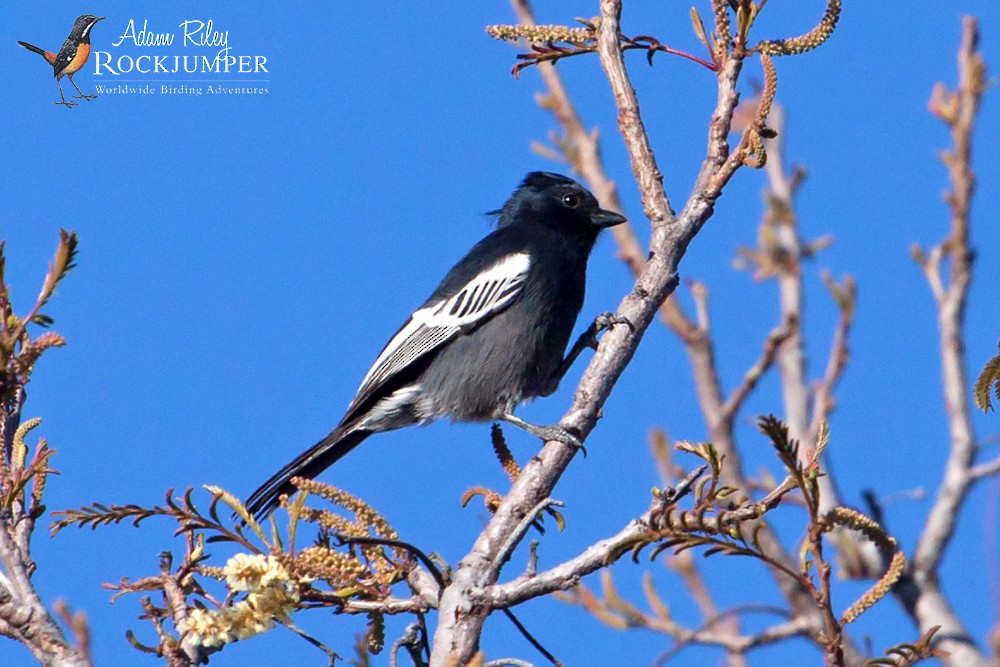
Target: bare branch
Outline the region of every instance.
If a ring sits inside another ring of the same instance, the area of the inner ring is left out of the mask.
[[[741,459],[733,437],[734,420],[740,405],[773,361],[779,344],[792,334],[789,324],[771,333],[762,357],[748,373],[743,383],[726,403],[715,360],[713,341],[708,330],[706,308],[702,306],[701,325],[694,323],[681,308],[672,294],[660,307],[660,316],[685,344],[695,378],[698,397],[713,443],[726,458],[725,481],[730,486],[749,490],[751,486],[742,473]],[[585,179],[605,208],[622,211],[615,184],[606,177],[601,159],[596,131],[586,131],[555,68],[544,62],[538,68],[549,93],[539,103],[555,115],[563,131],[563,136],[556,138],[555,143],[575,171]],[[728,128],[737,100],[734,91],[720,86],[720,105],[712,119],[728,118],[725,125],[713,122],[708,159],[702,169],[703,176],[711,163],[726,165]],[[646,256],[630,222],[611,228],[619,250],[618,255],[638,277],[645,266]],[[812,596],[782,574],[776,574],[776,583],[798,614],[811,618],[814,629],[821,625]],[[767,526],[763,526],[759,533],[762,544],[788,567],[794,567],[792,558]],[[526,0],[512,0],[513,5],[522,23],[534,24],[534,19]],[[789,198],[802,181],[802,170],[794,169],[790,179],[781,179],[781,186],[787,186]],[[644,165],[657,183],[660,176],[654,162]],[[781,159],[766,164],[781,171]],[[647,153],[641,145],[637,152],[641,157]],[[728,116],[718,111],[728,105]],[[852,656],[857,657],[852,647],[847,647]],[[741,148],[747,143],[745,130]],[[629,103],[628,94],[622,96]],[[704,294],[698,300],[704,302]]]
[[[829,416],[835,404],[834,389],[846,367],[848,356],[848,335],[853,322],[855,294],[854,282],[849,278],[840,286],[825,278],[841,314],[834,338],[825,374],[812,393],[808,378],[803,330],[803,260],[813,256],[817,248],[829,243],[825,237],[811,243],[804,242],[799,233],[794,197],[802,181],[802,170],[794,167],[789,171],[784,167],[783,134],[783,109],[776,104],[769,124],[777,135],[763,140],[768,158],[765,167],[769,185],[768,207],[761,225],[761,248],[751,254],[759,265],[761,274],[775,276],[778,284],[780,311],[789,333],[776,352],[786,417],[791,436],[805,445],[799,449],[800,460],[805,462],[817,445],[820,426]],[[833,535],[843,575],[865,578],[879,576],[883,565],[881,556],[876,548],[853,533],[836,528]],[[822,513],[843,504],[832,469],[824,465],[824,475],[817,480]]]
[[[635,328],[617,327],[605,334],[578,387],[574,403],[562,420],[561,426],[586,437],[596,424],[599,411],[636,349],[657,310],[676,285],[677,266],[691,240],[710,217],[721,189],[742,164],[742,159],[730,159],[727,137],[738,98],[736,83],[743,61],[739,53],[727,59],[718,75],[720,94],[711,125],[708,154],[693,192],[682,214],[674,221],[649,144],[642,127],[638,104],[626,72],[619,39],[620,1],[604,0],[601,6],[602,19],[598,33],[598,51],[619,107],[619,129],[626,141],[642,195],[644,208],[653,225],[650,257],[631,291],[622,301],[616,314],[629,320]],[[442,594],[431,665],[444,665],[447,659],[469,660],[475,655],[483,623],[490,608],[479,603],[480,592],[495,581],[500,573],[491,564],[526,512],[548,497],[576,451],[560,442],[548,442],[537,457],[528,464],[469,554],[458,565],[451,584]]]
[[[661,504],[657,501],[651,509],[613,536],[596,542],[577,556],[554,567],[536,574],[521,576],[509,582],[493,586],[490,593],[493,605],[497,607],[513,606],[526,600],[560,590],[566,590],[576,585],[582,577],[610,564],[627,553],[625,547],[636,543],[637,539],[662,527],[656,523],[663,521]],[[722,527],[755,520],[780,504],[787,494],[796,488],[789,478],[761,500],[746,508],[726,513],[721,522]],[[670,527],[677,531],[691,530],[698,527],[696,521],[687,513],[669,515]]]
[[[954,144],[954,152],[945,152],[942,157],[947,166],[953,190],[946,197],[951,209],[951,233],[939,248],[951,261],[950,284],[946,287],[938,309],[943,387],[951,440],[951,448],[944,478],[915,554],[914,567],[917,572],[930,575],[936,569],[954,530],[959,508],[971,483],[969,471],[977,453],[968,406],[969,385],[965,370],[964,342],[962,328],[966,299],[972,275],[972,253],[969,243],[969,214],[975,178],[971,165],[971,141],[975,120],[984,86],[984,66],[978,50],[978,28],[974,19],[966,18],[959,56],[959,87],[951,97],[957,109],[945,108],[940,98],[945,95],[938,86],[930,108],[949,124]]]
[[[965,367],[963,320],[967,295],[972,276],[973,255],[969,241],[970,212],[975,179],[971,164],[972,138],[977,113],[986,84],[986,69],[978,48],[978,25],[974,18],[965,17],[958,56],[959,84],[954,92],[946,91],[942,85],[935,86],[929,109],[949,126],[954,148],[942,154],[953,190],[945,196],[951,210],[951,233],[922,263],[937,304],[943,390],[950,435],[950,449],[943,477],[917,546],[911,572],[897,588],[904,606],[914,617],[924,634],[937,625],[941,627],[936,646],[950,654],[942,661],[951,667],[986,666],[991,662],[978,648],[964,625],[941,592],[938,581],[938,568],[954,533],[961,508],[977,476],[973,466],[978,451],[969,412],[968,398],[970,389]],[[941,275],[941,266],[946,257],[950,263],[950,278],[946,286]]]
[[[704,618],[702,630],[714,625],[718,627],[720,632],[728,632],[736,641],[740,634],[740,616],[731,609],[720,615],[718,606],[713,598],[691,551],[689,550],[676,555],[667,562],[668,566],[680,576]],[[727,662],[730,667],[746,667],[745,654],[746,648],[737,649],[727,648]],[[679,641],[674,648],[678,648],[683,643]],[[647,592],[647,598],[651,593]]]
[[[679,637],[676,644],[656,658],[653,663],[654,667],[659,667],[665,664],[682,650],[691,645],[713,645],[723,647],[731,654],[743,654],[752,649],[784,641],[791,638],[809,634],[809,622],[801,617],[796,617],[786,622],[772,626],[752,635],[737,635],[721,634],[708,629],[715,621],[711,620],[699,629],[690,631],[687,636]]]
[[[336,592],[312,589],[302,595],[302,600],[306,602],[314,602],[335,607],[338,613],[355,615],[378,612],[390,615],[409,613],[424,613],[433,608],[423,599],[416,596],[409,598],[388,597],[376,600],[352,599],[345,599]]]
[[[846,367],[849,354],[848,339],[853,322],[856,297],[856,288],[853,279],[849,276],[845,278],[843,286],[836,285],[830,277],[824,276],[825,281],[837,300],[841,315],[833,339],[824,376],[817,384],[814,393],[812,417],[808,435],[808,442],[817,443],[820,425],[827,420],[835,405],[834,390]]]
[[[984,477],[988,477],[1000,473],[1000,456],[992,460],[973,467],[970,471],[971,476],[975,479],[979,479]]]
[[[721,412],[721,418],[730,424],[742,407],[743,402],[754,389],[764,374],[773,364],[780,346],[790,336],[793,329],[789,322],[785,322],[782,326],[772,330],[765,342],[761,356],[747,372],[740,386],[735,389],[722,407]]]

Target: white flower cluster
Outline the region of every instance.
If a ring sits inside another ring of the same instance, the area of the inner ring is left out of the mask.
[[[285,621],[299,600],[297,582],[291,581],[286,570],[273,556],[238,554],[229,560],[223,570],[228,588],[233,592],[247,592],[247,597],[230,606],[212,610],[197,608],[189,611],[187,619],[178,626],[185,642],[208,648],[217,647],[265,632],[274,627],[276,619]]]

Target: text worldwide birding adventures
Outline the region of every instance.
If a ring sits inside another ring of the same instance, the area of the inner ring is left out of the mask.
[[[555,173],[531,172],[497,212],[497,228],[473,247],[448,273],[426,301],[416,309],[391,338],[366,374],[342,419],[332,431],[269,478],[247,499],[247,509],[260,518],[276,508],[281,494],[294,494],[293,477],[314,478],[372,434],[445,418],[464,422],[507,421],[538,437],[579,445],[577,438],[556,426],[536,426],[519,419],[512,413],[521,402],[553,393],[576,356],[594,341],[599,330],[609,322],[600,317],[566,354],[567,346],[584,300],[587,261],[601,230],[626,221],[622,215],[601,209],[593,195],[576,181]]]
[[[68,108],[72,108],[80,103],[66,100],[61,85],[61,77],[67,76],[80,95],[73,95],[73,99],[83,99],[89,101],[95,99],[97,95],[86,95],[73,80],[73,76],[85,65],[90,55],[91,49],[90,33],[95,24],[105,18],[88,14],[84,14],[77,18],[68,36],[56,54],[23,41],[17,40],[20,46],[43,57],[52,66],[62,100],[54,102]]]

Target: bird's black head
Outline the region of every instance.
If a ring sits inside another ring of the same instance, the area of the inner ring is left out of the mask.
[[[591,235],[595,238],[601,229],[622,223],[627,219],[616,213],[601,209],[595,197],[584,187],[572,179],[558,174],[547,172],[530,172],[499,212],[498,227],[517,225],[541,225],[567,233]]]
[[[78,17],[75,22],[71,32],[70,36],[89,40],[90,31],[97,22],[107,17],[98,17],[90,14],[86,14]]]

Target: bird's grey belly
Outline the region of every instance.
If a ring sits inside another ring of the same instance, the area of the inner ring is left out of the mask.
[[[507,317],[519,322],[519,309],[516,305],[499,315],[487,325],[455,339],[446,346],[420,379],[423,397],[434,406],[435,417],[449,417],[458,421],[487,421],[501,414],[511,412],[521,402],[539,395],[559,367],[569,334],[553,330],[545,317],[537,327],[504,326]]]

